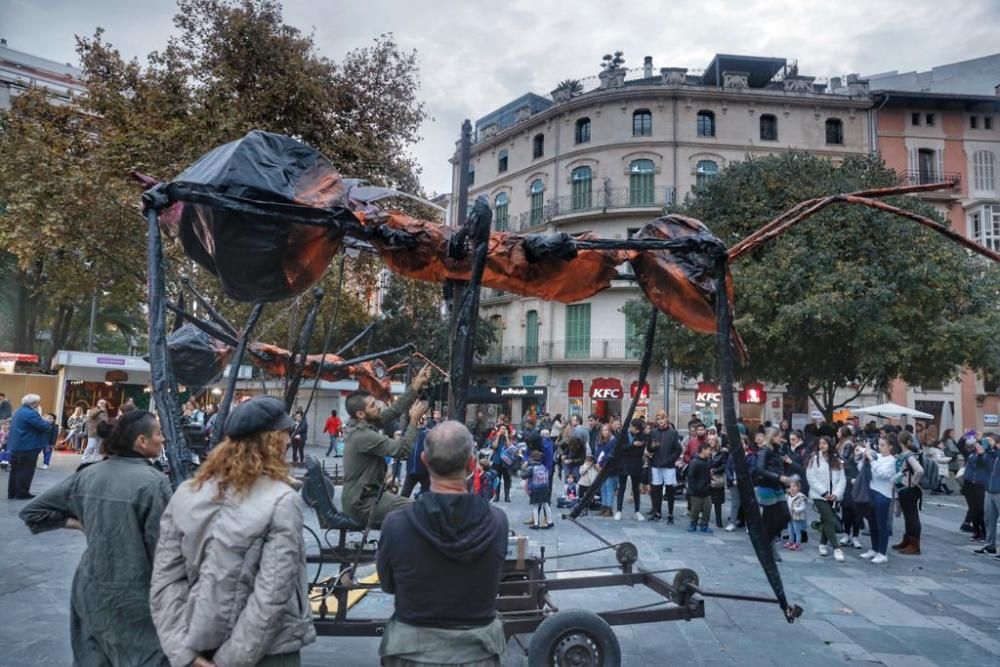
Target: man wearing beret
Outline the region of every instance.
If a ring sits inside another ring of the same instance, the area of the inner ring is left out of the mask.
[[[418,433],[418,422],[428,409],[427,402],[416,401],[417,395],[429,381],[431,369],[426,365],[416,376],[404,394],[388,407],[382,408],[370,393],[358,390],[347,397],[346,404],[349,420],[345,428],[343,509],[345,513],[358,523],[366,524],[388,470],[385,457],[405,457],[409,454]],[[407,504],[410,499],[385,492],[373,514],[373,524],[380,524],[388,513]],[[406,429],[398,439],[391,438],[380,431],[397,421],[409,409],[409,419]]]

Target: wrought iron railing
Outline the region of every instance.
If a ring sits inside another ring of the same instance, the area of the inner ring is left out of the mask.
[[[509,231],[528,231],[546,224],[554,217],[610,209],[637,208],[664,208],[674,203],[674,188],[666,186],[659,186],[647,188],[631,188],[623,186],[620,187],[596,188],[590,190],[579,190],[575,193],[547,200],[543,206],[533,211],[527,211],[515,216],[510,216]]]
[[[902,173],[903,179],[905,184],[912,185],[929,184],[943,182],[951,182],[957,185],[961,183],[961,174],[953,172],[942,172],[935,170],[908,170]]]
[[[477,358],[477,363],[485,365],[514,365],[560,361],[623,361],[640,360],[642,349],[640,338],[634,339],[589,339],[542,341],[535,345],[502,346],[491,349],[487,354]]]

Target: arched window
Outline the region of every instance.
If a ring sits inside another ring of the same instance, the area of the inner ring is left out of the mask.
[[[529,189],[530,193],[530,225],[535,226],[543,223],[543,216],[544,204],[543,200],[544,196],[544,185],[541,179],[536,179],[531,184]]]
[[[764,141],[776,141],[778,138],[777,123],[777,118],[771,114],[764,114],[760,116],[760,139]]]
[[[704,185],[707,181],[718,174],[718,164],[711,160],[700,160],[696,166],[696,184],[700,186]]]
[[[574,138],[576,144],[589,143],[591,135],[591,123],[590,119],[585,117],[577,120],[575,124],[575,131]]]
[[[538,312],[535,310],[529,310],[526,315],[525,350],[525,362],[532,363],[538,362],[539,354],[539,329]]]
[[[697,113],[697,136],[702,137],[714,137],[716,133],[715,122],[715,116],[712,111],[702,110]]]
[[[538,134],[534,136],[532,144],[533,146],[533,153],[532,151],[533,158],[538,158],[544,155],[544,134]]]
[[[592,172],[590,167],[586,166],[581,166],[573,170],[571,176],[571,205],[573,210],[588,209],[592,207]]]
[[[831,145],[843,145],[843,125],[841,119],[826,119],[825,126],[825,132],[826,144]]]
[[[654,182],[655,166],[652,160],[646,159],[639,159],[631,161],[629,171],[630,176],[629,185],[629,205],[634,206],[650,205],[654,203]]]
[[[495,197],[494,208],[494,226],[496,231],[507,231],[509,218],[508,212],[509,196],[505,193],[500,193]]]
[[[651,136],[652,132],[652,116],[650,111],[646,109],[638,109],[633,114],[633,136]]]
[[[502,173],[508,171],[508,151],[505,149],[501,149],[498,154],[498,173]]]

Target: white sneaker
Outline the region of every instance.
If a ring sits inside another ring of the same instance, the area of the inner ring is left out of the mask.
[[[640,522],[645,521],[645,517],[643,516],[641,512],[636,512],[635,515],[635,519]]]
[[[622,516],[622,512],[620,511],[616,511],[614,515],[614,520],[619,521],[621,520]]]
[[[840,546],[845,546],[850,544],[850,539],[849,537],[845,535],[845,536],[841,537],[839,541]]]
[[[868,560],[873,558],[878,555],[874,550],[870,549],[859,556],[860,558]]]
[[[887,556],[883,554],[876,554],[872,559],[871,563],[879,564],[886,563],[888,560]]]
[[[829,555],[829,551],[826,545],[821,544],[820,546],[819,544],[819,555],[824,557]]]
[[[862,549],[863,547],[860,541],[857,537],[853,537],[851,542],[852,546],[857,549]]]
[[[833,552],[834,559],[838,562],[845,562],[845,556],[843,550],[839,548],[835,548]]]
[[[47,470],[49,467],[49,465],[43,463],[40,467],[43,470]]]
[[[725,530],[727,532],[731,532],[735,531],[735,527],[736,528],[734,523],[731,522],[726,525]]]

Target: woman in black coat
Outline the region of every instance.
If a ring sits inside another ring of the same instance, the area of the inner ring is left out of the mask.
[[[761,507],[765,539],[773,545],[789,522],[790,516],[785,493],[785,486],[792,480],[784,474],[785,464],[780,449],[782,442],[782,437],[779,429],[772,427],[765,431],[765,441],[757,454],[754,472],[756,498]],[[775,559],[781,561],[780,555],[775,550]]]

